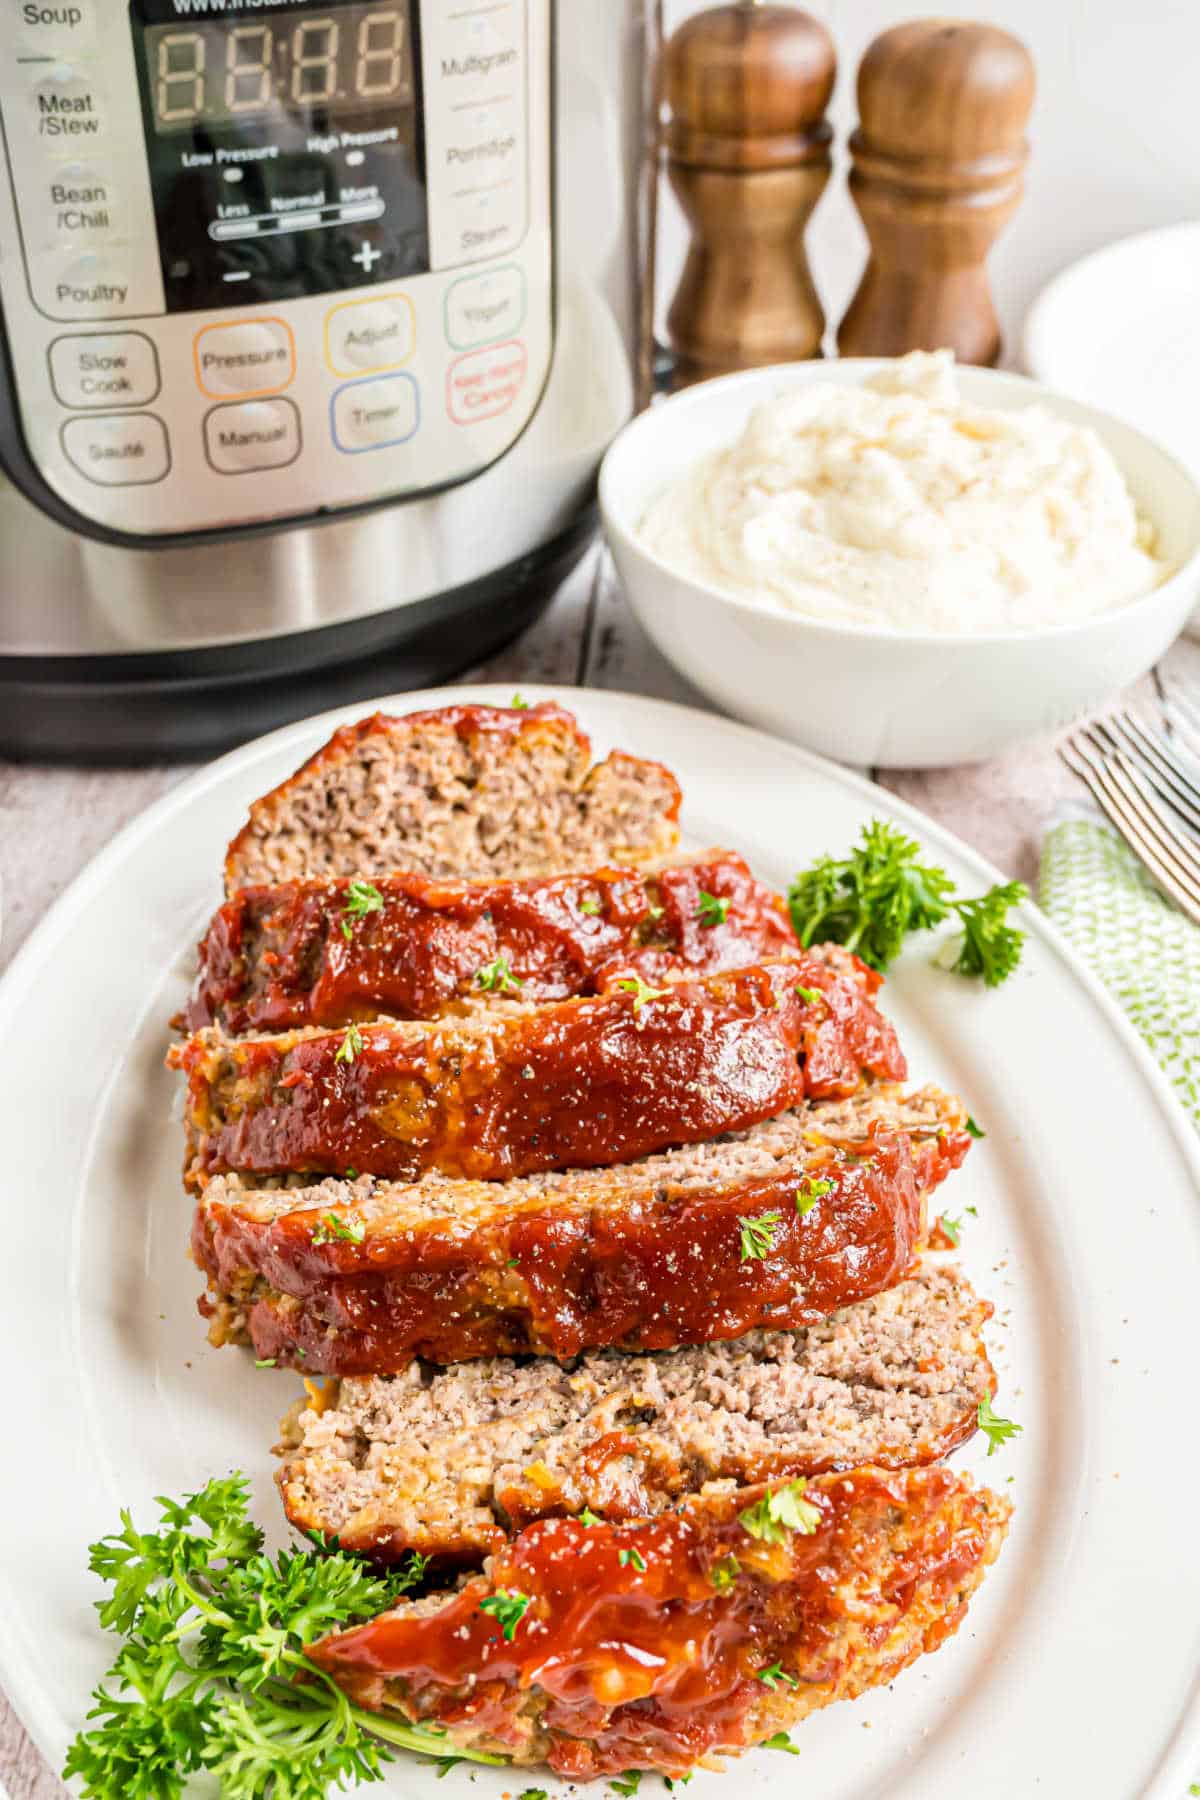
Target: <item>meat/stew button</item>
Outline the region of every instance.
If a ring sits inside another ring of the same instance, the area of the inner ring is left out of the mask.
[[[467,424],[497,416],[509,408],[521,390],[527,374],[528,356],[525,344],[520,340],[512,340],[463,355],[450,365],[447,375],[447,407],[451,419],[457,424]]]

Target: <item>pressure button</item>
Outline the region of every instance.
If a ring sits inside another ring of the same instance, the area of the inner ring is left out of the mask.
[[[161,383],[157,353],[150,338],[139,332],[110,333],[60,337],[51,344],[49,352],[50,373],[55,395],[62,404],[71,408],[123,408],[142,405],[156,398]]]
[[[249,398],[287,388],[296,373],[295,345],[291,329],[283,319],[266,317],[240,320],[207,327],[198,332],[194,341],[195,372],[199,388],[214,399],[235,396]]]

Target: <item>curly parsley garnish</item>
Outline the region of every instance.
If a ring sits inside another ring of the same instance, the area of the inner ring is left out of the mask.
[[[769,1543],[783,1542],[788,1532],[798,1532],[802,1535],[812,1535],[820,1524],[821,1514],[817,1507],[803,1498],[807,1485],[805,1478],[801,1477],[768,1494],[738,1515],[740,1525],[752,1536]]]
[[[802,1218],[807,1217],[819,1200],[834,1191],[834,1182],[829,1178],[804,1177],[795,1191],[796,1210]]]
[[[794,879],[787,898],[795,932],[805,948],[820,940],[844,944],[877,971],[884,971],[899,953],[907,936],[956,917],[963,929],[950,968],[994,987],[1006,979],[1018,964],[1025,934],[1007,923],[1008,912],[1028,895],[1021,882],[1000,883],[978,899],[956,899],[953,879],[937,866],[920,862],[920,844],[886,821],[874,820],[863,827],[859,844],[841,861],[825,855]]]
[[[321,1217],[311,1234],[311,1242],[315,1247],[337,1241],[361,1244],[365,1238],[366,1226],[362,1220],[342,1221],[334,1212],[328,1212]]]
[[[384,910],[384,898],[380,890],[371,883],[353,879],[347,888],[341,923],[342,936],[349,942],[353,936],[354,923],[371,913]]]
[[[479,1601],[479,1610],[495,1618],[501,1627],[504,1639],[510,1642],[514,1640],[516,1629],[532,1602],[531,1597],[516,1591],[499,1590],[494,1594]]]
[[[776,1236],[776,1227],[782,1220],[782,1214],[776,1210],[752,1218],[739,1217],[738,1222],[740,1229],[740,1262],[764,1259],[774,1247]]]
[[[694,914],[702,928],[710,928],[724,924],[727,920],[731,902],[729,898],[719,898],[701,889],[698,895],[697,905]]]
[[[227,1800],[314,1800],[331,1787],[379,1779],[396,1746],[440,1759],[446,1752],[446,1735],[435,1727],[419,1729],[359,1708],[304,1653],[304,1646],[334,1629],[368,1619],[393,1604],[417,1579],[411,1571],[380,1577],[359,1559],[338,1552],[322,1557],[286,1550],[273,1559],[264,1553],[262,1534],[248,1518],[248,1480],[235,1473],[179,1501],[160,1499],[160,1530],[143,1533],[123,1511],[120,1531],[91,1545],[90,1567],[112,1590],[98,1605],[101,1624],[124,1639],[119,1656],[95,1693],[90,1722],[68,1749],[63,1778],[77,1778],[87,1800],[180,1800],[190,1777],[203,1774]],[[464,1750],[471,1761],[498,1763],[501,1758]]]
[[[988,1452],[989,1457],[1011,1439],[1022,1432],[1023,1427],[1019,1424],[996,1415],[992,1409],[991,1397],[987,1396],[979,1404],[977,1415],[978,1424],[989,1439]]]
[[[524,985],[522,980],[514,976],[508,960],[502,955],[498,955],[492,962],[478,969],[474,977],[476,986],[483,990],[502,993],[519,991]]]
[[[797,1678],[785,1672],[778,1661],[756,1672],[756,1679],[773,1691],[782,1683],[794,1689],[798,1687],[799,1683]]]
[[[334,1058],[336,1064],[351,1064],[363,1051],[365,1046],[362,1033],[357,1024],[352,1023],[347,1029]]]
[[[651,1001],[666,997],[669,992],[668,988],[656,989],[643,982],[638,975],[615,981],[615,987],[634,995],[633,1011],[636,1014]]]

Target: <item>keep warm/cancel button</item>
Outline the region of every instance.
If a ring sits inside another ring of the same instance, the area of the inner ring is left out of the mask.
[[[524,384],[528,365],[526,345],[521,340],[512,340],[463,355],[450,365],[447,375],[447,407],[452,420],[460,424],[467,424],[503,413],[511,406]]]

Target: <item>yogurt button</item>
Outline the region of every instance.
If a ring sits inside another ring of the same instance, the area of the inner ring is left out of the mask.
[[[445,321],[447,340],[453,348],[464,349],[514,336],[523,323],[525,308],[525,281],[523,271],[516,265],[506,265],[477,275],[463,278],[453,283],[446,294]]]

